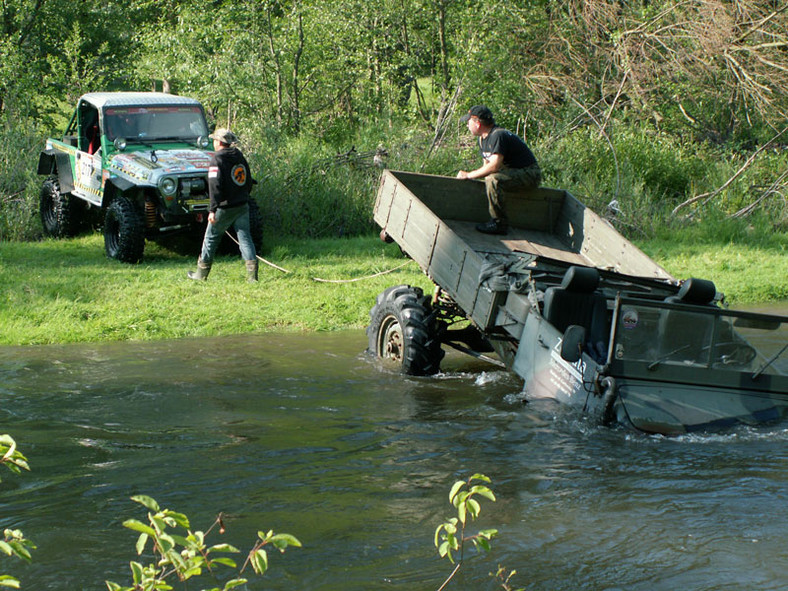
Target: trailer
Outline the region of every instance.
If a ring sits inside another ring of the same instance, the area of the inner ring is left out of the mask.
[[[373,216],[385,240],[395,242],[436,285],[432,295],[409,285],[392,286],[381,293],[371,311],[367,333],[370,352],[409,375],[430,375],[439,372],[445,346],[497,363],[523,378],[525,399],[549,398],[578,407],[606,424],[621,423],[644,432],[670,434],[780,421],[788,411],[788,317],[726,309],[713,281],[698,278],[676,279],[569,192],[545,187],[507,195],[510,231],[502,236],[479,233],[474,227],[489,218],[483,182],[388,170],[381,175]]]

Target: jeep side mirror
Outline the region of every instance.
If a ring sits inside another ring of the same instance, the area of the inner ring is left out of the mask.
[[[562,340],[560,354],[563,359],[570,363],[575,363],[581,358],[586,335],[586,331],[584,327],[577,325],[570,325],[565,332]]]

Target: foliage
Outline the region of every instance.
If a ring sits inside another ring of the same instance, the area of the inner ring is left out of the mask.
[[[511,586],[510,581],[518,572],[515,570],[509,570],[499,564],[496,573],[490,573],[490,575],[495,577],[500,582],[501,588],[505,591],[525,591],[524,588],[519,588],[515,589]]]
[[[454,576],[461,566],[464,559],[465,542],[471,542],[477,550],[490,551],[490,540],[498,534],[497,529],[489,529],[481,530],[473,535],[466,536],[465,531],[468,519],[475,520],[481,512],[481,506],[476,497],[482,497],[494,502],[496,498],[492,490],[487,486],[491,481],[486,475],[476,473],[466,480],[455,482],[449,493],[449,501],[457,511],[457,517],[453,517],[438,526],[435,531],[434,542],[440,556],[447,559],[451,564],[455,564],[455,553],[460,553],[455,568],[440,588],[442,590]]]
[[[25,537],[21,530],[6,528],[0,541],[0,553],[30,562],[31,558],[30,549],[35,549],[33,543]],[[17,449],[16,441],[8,434],[0,434],[0,464],[17,474],[24,470],[30,470],[26,457]],[[0,587],[19,589],[20,585],[19,580],[10,575],[0,573]]]
[[[3,465],[13,472],[17,474],[21,473],[21,470],[29,470],[29,466],[26,458],[17,448],[15,440],[9,434],[1,434],[0,439],[0,465]]]
[[[25,126],[17,127],[18,123],[0,112],[0,241],[31,239],[41,235],[40,221],[33,215],[37,208],[38,192],[40,181],[36,174],[37,157],[42,145],[42,140],[35,132],[27,130]]]
[[[657,0],[625,3],[613,0],[512,3],[504,1],[370,3],[359,0],[304,0],[296,3],[217,0],[208,7],[196,0],[65,1],[8,0],[0,11],[0,240],[39,240],[37,157],[46,137],[61,134],[80,94],[89,90],[166,90],[203,100],[211,123],[235,128],[260,184],[255,192],[263,210],[265,235],[307,238],[366,235],[374,231],[370,213],[375,196],[378,169],[363,157],[384,148],[388,168],[450,175],[478,159],[477,149],[456,116],[472,103],[489,103],[499,123],[526,137],[544,168],[545,184],[570,190],[601,213],[613,202],[616,224],[628,237],[651,238],[664,226],[710,223],[705,209],[716,209],[748,226],[758,222],[781,234],[788,229],[786,114],[788,110],[788,5],[762,0],[747,2]]]
[[[224,531],[221,514],[206,532],[192,531],[188,517],[184,514],[167,509],[162,509],[154,499],[145,495],[137,495],[131,499],[148,509],[148,523],[131,518],[123,522],[124,527],[140,533],[135,546],[138,555],[142,555],[150,541],[155,561],[146,566],[134,560],[130,564],[133,586],[125,587],[110,581],[105,582],[109,591],[166,591],[173,588],[166,580],[174,576],[181,582],[207,574],[216,579],[219,567],[237,568],[237,563],[226,555],[240,552],[230,544],[207,545],[206,538],[217,525]],[[260,531],[258,535],[258,540],[235,578],[228,580],[220,587],[214,587],[209,591],[226,591],[246,584],[248,580],[239,576],[249,563],[257,575],[264,575],[268,568],[268,556],[265,547],[270,546],[284,553],[289,546],[301,547],[301,543],[292,535]]]

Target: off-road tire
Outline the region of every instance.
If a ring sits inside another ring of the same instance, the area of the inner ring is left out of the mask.
[[[44,234],[56,238],[63,238],[75,236],[78,232],[79,226],[78,204],[70,193],[62,193],[57,176],[50,176],[44,182],[40,191],[39,208]]]
[[[367,329],[368,343],[368,351],[375,356],[393,362],[398,365],[403,373],[416,376],[431,375],[439,371],[441,361],[444,355],[438,334],[438,325],[435,312],[430,309],[429,300],[420,288],[401,284],[387,289],[378,296],[375,305],[370,312],[370,323]]]
[[[106,210],[103,229],[106,253],[108,257],[124,262],[133,264],[141,261],[143,255],[145,238],[144,233],[144,224],[141,214],[133,201],[121,195],[112,200]]]

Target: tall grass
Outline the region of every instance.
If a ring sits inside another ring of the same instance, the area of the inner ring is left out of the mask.
[[[36,174],[39,154],[43,145],[43,137],[35,133],[35,128],[23,122],[13,121],[6,115],[0,118],[0,241],[34,239],[41,235],[40,222],[37,217],[39,181]]]

